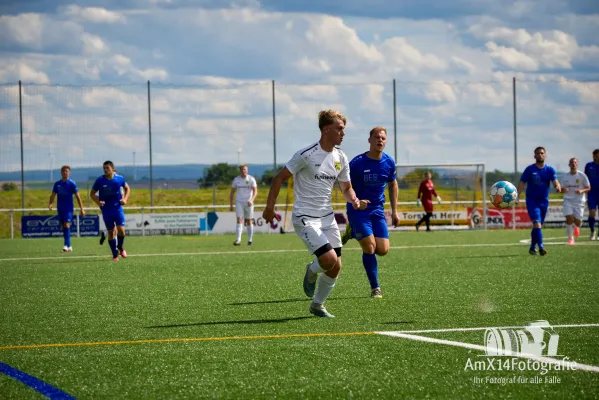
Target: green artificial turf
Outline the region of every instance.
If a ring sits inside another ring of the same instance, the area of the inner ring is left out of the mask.
[[[74,253],[61,254],[62,239],[0,240],[0,361],[34,376],[78,398],[440,398],[586,398],[598,396],[599,373],[583,371],[551,371],[544,375],[534,371],[465,371],[466,361],[486,359],[483,351],[378,335],[373,332],[526,325],[533,320],[547,320],[551,325],[599,323],[598,263],[599,243],[580,238],[576,247],[550,243],[563,243],[564,230],[544,230],[549,255],[532,257],[521,240],[529,238],[529,231],[392,233],[390,254],[379,260],[379,275],[384,299],[371,300],[358,246],[353,240],[343,250],[343,270],[327,306],[337,319],[314,318],[307,312],[310,301],[302,292],[303,272],[311,258],[296,235],[255,235],[253,246],[232,247],[233,236],[127,237],[125,245],[130,257],[113,263],[107,244],[99,246],[96,238],[73,238]],[[599,366],[599,327],[554,328],[559,335],[559,354],[579,363]],[[484,346],[484,331],[454,331],[448,332],[414,333],[421,336]],[[40,398],[34,390],[0,373],[0,398]],[[490,383],[493,378],[539,379],[541,383]],[[560,383],[544,383],[548,376]],[[40,347],[6,348],[31,345]]]

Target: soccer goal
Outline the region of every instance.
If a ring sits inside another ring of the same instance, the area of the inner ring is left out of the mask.
[[[434,229],[487,229],[489,220],[488,215],[486,189],[485,163],[473,162],[471,163],[447,164],[396,164],[397,180],[399,187],[399,205],[401,225],[407,227],[413,227],[420,219],[424,213],[422,206],[418,206],[416,201],[419,188],[421,183],[425,178],[425,173],[430,171],[435,190],[441,199],[441,203],[433,196],[434,211],[430,223]]]

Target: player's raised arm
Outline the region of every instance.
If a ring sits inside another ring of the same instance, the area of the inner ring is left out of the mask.
[[[283,182],[287,181],[292,175],[288,168],[285,166],[276,174],[272,181],[270,189],[268,195],[267,199],[267,203],[262,215],[265,221],[269,223],[271,222],[275,216],[274,207]]]

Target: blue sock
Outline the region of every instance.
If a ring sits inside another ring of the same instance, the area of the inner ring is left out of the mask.
[[[588,222],[591,233],[594,232],[595,224],[595,218],[593,217],[589,217],[588,220]]]
[[[121,236],[117,235],[117,248],[120,250],[124,249],[123,248],[123,244],[125,237],[126,236]]]
[[[117,247],[117,243],[116,239],[112,239],[114,240],[108,240],[109,245],[111,249],[113,256],[113,257],[117,257],[118,255]]]
[[[543,242],[542,229],[540,228],[533,228],[533,231],[535,235],[535,241],[538,245],[539,248],[543,248]]]
[[[378,278],[378,265],[377,260],[375,254],[369,254],[363,253],[362,258],[363,264],[369,281],[372,289],[379,287]]]
[[[64,245],[67,247],[71,247],[71,240],[70,242],[71,237],[71,233],[70,228],[63,227],[63,229]]]
[[[537,237],[535,229],[537,228],[533,228],[531,231],[531,244],[530,249],[534,251],[537,243]]]

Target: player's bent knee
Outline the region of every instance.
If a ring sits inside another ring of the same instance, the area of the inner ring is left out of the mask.
[[[389,248],[387,247],[383,248],[377,248],[375,253],[379,256],[384,256],[388,254]]]

